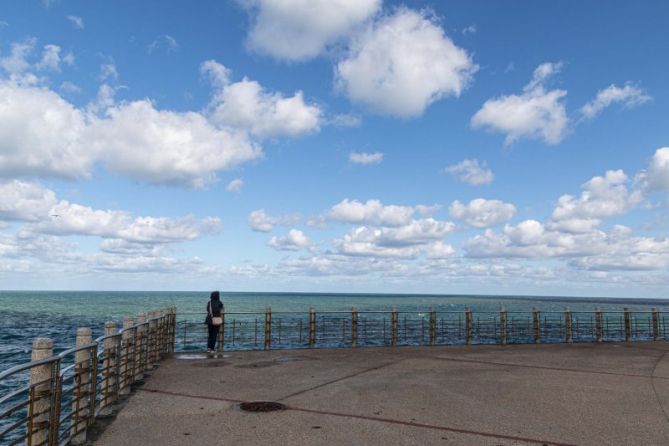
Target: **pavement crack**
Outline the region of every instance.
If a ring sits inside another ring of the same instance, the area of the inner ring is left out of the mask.
[[[440,356],[442,357],[433,356],[432,359],[438,360],[469,363],[511,367],[526,368],[567,372],[590,374],[596,374],[638,378],[649,379],[654,378],[650,375],[622,373],[604,371],[588,370],[558,367],[553,367],[534,365],[487,361],[481,360],[448,357]],[[669,377],[655,377],[655,379],[660,379],[669,380]]]
[[[390,365],[397,364],[405,360],[403,359],[395,361],[386,363],[356,372],[333,380],[313,386],[309,388],[295,392],[277,399],[276,401],[280,401],[306,393],[335,383],[339,382],[373,371],[386,367]]]
[[[139,388],[138,391],[142,392],[153,393],[190,398],[208,400],[227,402],[234,403],[240,403],[245,402],[242,400],[232,399],[228,398],[207,396],[208,395],[196,395],[179,392],[175,392],[163,390],[147,388]]]
[[[668,379],[664,377],[656,377],[655,374],[657,368],[662,361],[669,353],[667,350],[663,355],[660,356],[656,362],[652,372],[651,373],[651,385],[659,406],[664,414],[665,419],[669,424],[669,414],[663,404],[660,396],[655,385],[655,379],[661,378],[662,379]]]
[[[523,442],[548,446],[576,446],[575,444],[558,442],[525,437],[502,434],[459,428],[421,423],[413,421],[405,421],[386,418],[326,411],[296,407],[288,405],[286,410],[291,410],[328,416],[341,417],[380,422],[418,428],[431,429],[456,433],[474,435],[492,438]]]

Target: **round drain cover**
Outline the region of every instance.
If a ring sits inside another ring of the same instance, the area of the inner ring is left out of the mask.
[[[277,402],[261,401],[255,401],[253,402],[245,402],[240,404],[240,408],[245,411],[250,412],[268,412],[286,410],[286,405]]]

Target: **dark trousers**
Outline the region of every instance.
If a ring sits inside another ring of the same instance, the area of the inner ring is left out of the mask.
[[[208,341],[207,346],[208,350],[215,350],[216,344],[218,337],[220,329],[220,326],[215,326],[211,324],[208,324]]]

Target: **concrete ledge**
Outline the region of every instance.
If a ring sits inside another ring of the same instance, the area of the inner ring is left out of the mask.
[[[230,352],[219,358],[176,355],[163,363],[95,442],[100,445],[135,444],[155,445],[222,444],[248,445],[267,444],[304,445],[506,445],[529,444],[566,445],[652,445],[669,444],[669,342],[647,343],[548,345],[412,347],[254,352]],[[289,407],[286,411],[260,414],[241,412],[238,402],[254,400],[280,401]]]

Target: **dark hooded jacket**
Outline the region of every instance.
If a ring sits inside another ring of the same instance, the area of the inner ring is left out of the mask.
[[[210,314],[210,307],[211,309],[211,314],[215,317],[220,317],[223,309],[223,304],[220,299],[220,293],[217,291],[211,293],[210,300],[207,305],[206,311],[207,311],[206,323],[209,324],[211,323]]]

